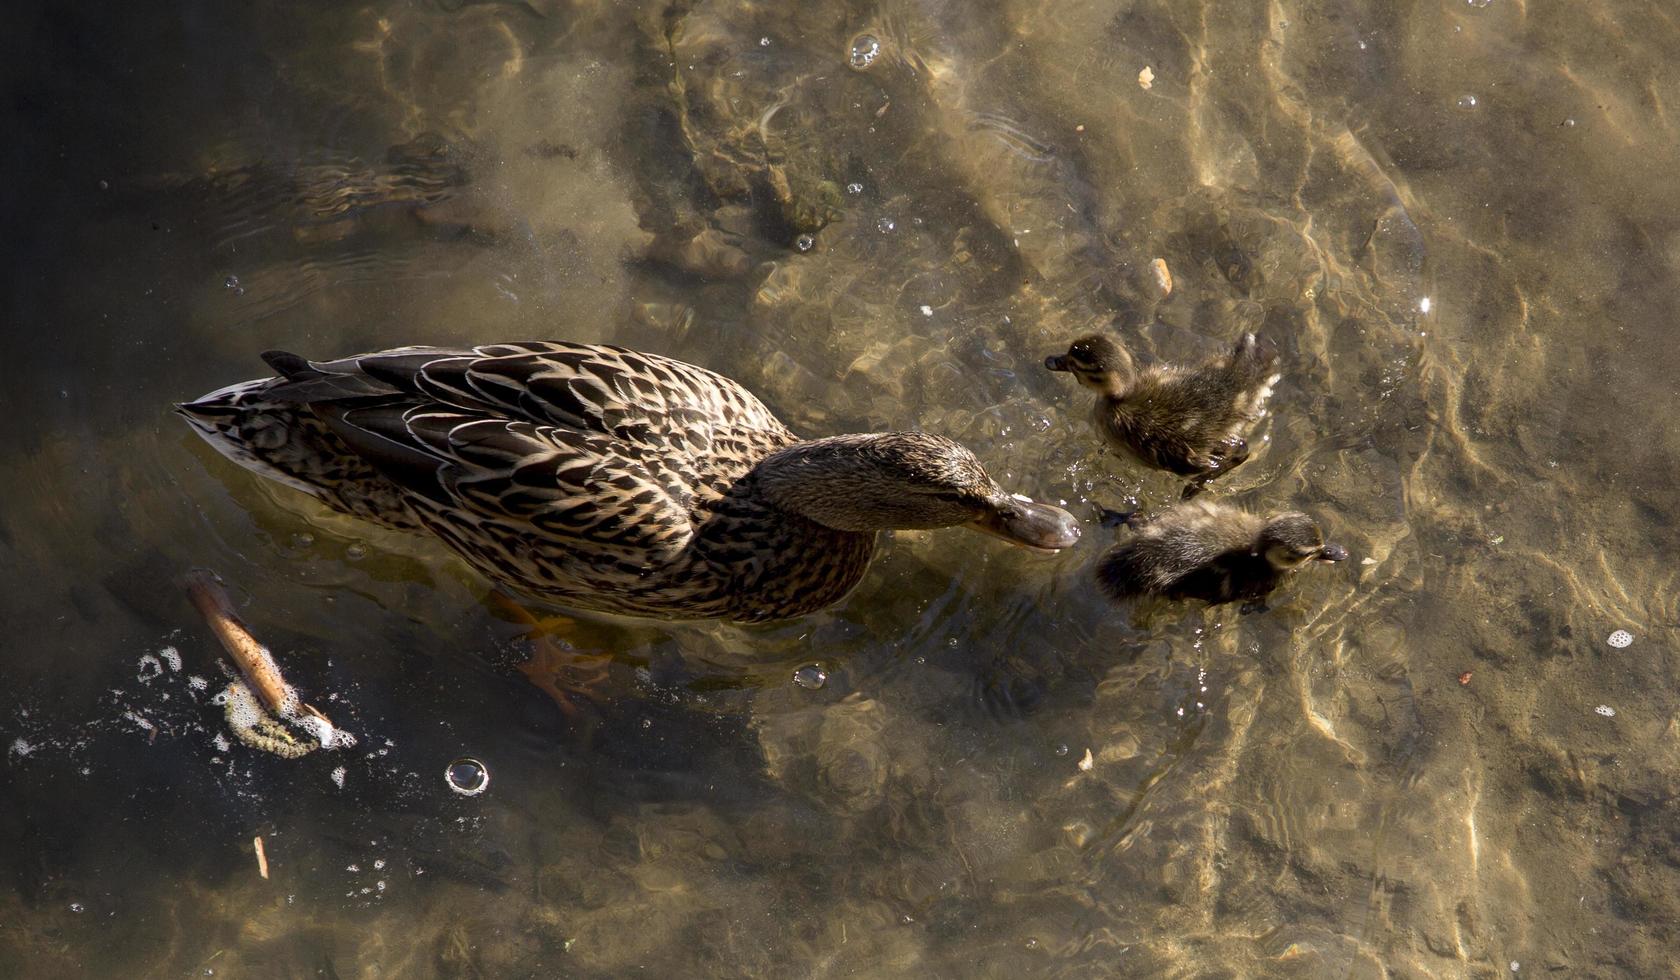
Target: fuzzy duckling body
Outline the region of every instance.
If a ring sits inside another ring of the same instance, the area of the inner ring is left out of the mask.
[[[1190,478],[1183,497],[1191,497],[1211,480],[1234,469],[1249,457],[1247,435],[1262,414],[1280,374],[1275,369],[1276,353],[1263,347],[1253,333],[1245,333],[1230,352],[1193,367],[1164,364],[1136,370],[1129,354],[1115,342],[1097,334],[1076,339],[1065,355],[1051,355],[1045,362],[1049,370],[1071,372],[1083,385],[1098,391],[1093,421],[1106,442],[1145,465]]]
[[[1150,519],[1128,518],[1127,523],[1137,531],[1134,537],[1112,550],[1098,565],[1097,578],[1104,591],[1117,600],[1146,596],[1201,600],[1211,605],[1239,601],[1260,603],[1295,571],[1312,561],[1337,562],[1348,558],[1345,549],[1325,542],[1318,524],[1300,512],[1283,512],[1260,516],[1229,504],[1198,500],[1181,503]]]
[[[281,376],[228,385],[178,409],[217,451],[264,476],[301,490],[336,509],[395,529],[430,531],[485,575],[514,589],[575,607],[645,617],[763,621],[803,615],[842,599],[862,578],[881,530],[967,525],[1043,551],[1068,547],[1080,531],[1067,512],[1000,489],[969,450],[946,438],[919,432],[861,434],[802,441],[740,384],[692,364],[614,346],[530,341],[460,349],[406,347],[320,363],[277,351],[263,356]]]

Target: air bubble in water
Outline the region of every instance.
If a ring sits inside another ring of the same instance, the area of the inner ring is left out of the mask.
[[[472,758],[464,757],[450,763],[446,769],[445,778],[452,791],[465,796],[475,796],[484,792],[488,787],[490,780],[488,771],[484,764]]]
[[[808,664],[794,671],[793,679],[794,683],[802,688],[809,690],[817,690],[824,686],[828,677],[826,670],[818,664]]]
[[[894,220],[888,217],[880,217],[877,222],[877,228],[882,234],[894,232],[896,225]]]
[[[869,34],[860,34],[852,40],[849,55],[849,64],[853,69],[861,71],[866,70],[873,65],[880,55],[880,43],[877,38]]]
[[[847,185],[846,188],[847,193],[854,195],[861,194],[864,189],[864,185],[860,182],[852,182]]]
[[[808,233],[798,235],[795,241],[795,246],[798,251],[803,252],[808,252],[814,247],[815,241],[814,236]]]
[[[1457,106],[1462,109],[1473,109],[1477,107],[1478,103],[1477,95],[1471,94],[1466,94],[1459,97],[1456,102]]]
[[[362,544],[351,544],[346,550],[346,557],[352,561],[358,561],[364,558],[367,553],[367,549]]]

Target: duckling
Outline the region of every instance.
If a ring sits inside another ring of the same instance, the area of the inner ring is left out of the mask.
[[[1231,352],[1193,367],[1164,364],[1137,371],[1128,352],[1102,335],[1089,335],[1076,340],[1065,355],[1050,355],[1044,363],[1052,371],[1071,372],[1082,384],[1099,392],[1094,414],[1096,427],[1109,443],[1145,465],[1191,478],[1181,497],[1187,500],[1200,492],[1209,481],[1241,465],[1250,456],[1246,435],[1261,415],[1280,374],[1274,370],[1278,354],[1272,348],[1263,348],[1253,333],[1244,333]]]
[[[1348,559],[1345,548],[1325,542],[1319,526],[1305,513],[1281,512],[1262,517],[1232,505],[1203,500],[1183,502],[1147,521],[1135,515],[1118,515],[1138,533],[1109,553],[1098,565],[1097,578],[1104,591],[1117,601],[1150,594],[1175,599],[1199,599],[1211,605],[1243,600],[1245,611],[1263,611],[1265,598],[1292,573],[1311,561],[1333,563]]]

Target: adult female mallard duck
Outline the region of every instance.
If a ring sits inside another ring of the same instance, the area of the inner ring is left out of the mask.
[[[1152,595],[1176,599],[1198,599],[1213,605],[1241,600],[1262,609],[1265,598],[1293,572],[1312,561],[1339,562],[1349,557],[1343,547],[1325,543],[1320,527],[1303,512],[1281,512],[1262,517],[1229,504],[1200,500],[1181,503],[1149,520],[1130,514],[1121,518],[1138,533],[1112,551],[1097,565],[1097,581],[1116,600]]]
[[[1126,350],[1100,334],[1077,339],[1065,354],[1047,357],[1045,364],[1051,371],[1070,372],[1084,385],[1098,391],[1094,422],[1107,442],[1144,464],[1191,479],[1182,496],[1187,499],[1199,492],[1207,482],[1234,469],[1249,457],[1246,435],[1259,418],[1280,374],[1275,371],[1276,352],[1262,347],[1253,333],[1244,333],[1232,351],[1191,368],[1163,363],[1137,372]]]
[[[762,621],[798,616],[837,602],[861,580],[881,530],[970,526],[1037,549],[1054,550],[1073,545],[1080,531],[1068,512],[1000,489],[969,451],[950,439],[915,431],[799,439],[738,383],[689,363],[612,346],[536,341],[458,349],[407,347],[319,363],[278,351],[263,357],[280,376],[235,384],[178,407],[200,434],[230,459],[346,512],[393,528],[431,531],[487,576],[512,588],[570,606],[638,616]]]

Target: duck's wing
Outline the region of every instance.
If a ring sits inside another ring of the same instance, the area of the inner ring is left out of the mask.
[[[608,560],[631,572],[671,561],[693,538],[688,489],[647,464],[634,448],[616,440],[572,428],[445,409],[400,394],[372,400],[323,402],[312,405],[332,431],[385,478],[417,498],[416,510],[432,512],[446,526],[434,529],[447,538],[453,524],[465,539],[482,538],[486,522],[561,544],[580,560],[597,566]]]
[[[763,434],[786,436],[786,429],[759,400],[738,383],[703,368],[674,359],[613,346],[557,342],[524,342],[488,345],[469,349],[401,348],[334,361],[306,363],[309,371],[339,384],[349,396],[373,386],[423,397],[440,405],[581,431],[676,452],[707,452],[706,445],[715,439]],[[269,362],[303,385],[312,382],[282,368],[271,355]]]
[[[762,402],[735,381],[679,360],[614,346],[556,342],[523,342],[488,345],[467,349],[407,347],[326,362],[307,362],[293,355],[272,352],[264,357],[291,382],[274,389],[271,395],[319,404],[347,399],[358,402],[384,395],[406,396],[406,407],[425,407],[542,426],[621,443],[618,454],[639,461],[663,484],[678,484],[690,490],[730,482],[765,453],[795,440]]]

